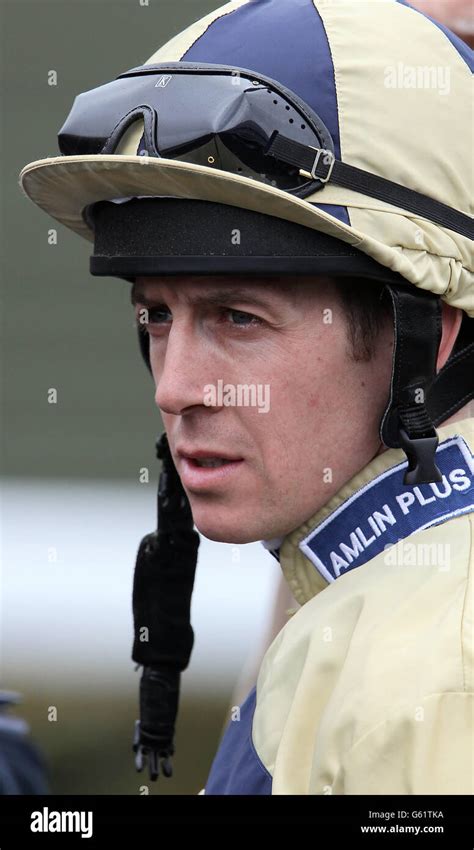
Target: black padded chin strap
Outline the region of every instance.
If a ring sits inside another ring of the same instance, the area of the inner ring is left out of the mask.
[[[438,443],[438,436],[429,412],[427,399],[436,377],[436,364],[442,331],[440,298],[427,291],[419,290],[396,284],[387,284],[386,288],[391,295],[394,317],[394,348],[390,399],[380,425],[380,434],[385,446],[404,449],[408,459],[408,468],[403,482],[410,485],[440,481],[442,477],[435,463],[435,454]]]
[[[467,343],[451,357],[436,375],[436,365],[442,330],[442,310],[440,297],[429,292],[402,285],[388,283],[385,288],[390,294],[393,306],[395,339],[390,400],[381,422],[380,436],[387,447],[403,448],[408,457],[409,465],[404,480],[405,484],[416,484],[440,481],[441,476],[435,462],[435,453],[439,442],[435,428],[455,413],[474,396],[474,343],[472,334],[468,334]]]
[[[134,641],[131,658],[143,668],[140,684],[140,719],[136,721],[133,745],[136,767],[139,772],[148,764],[150,779],[157,780],[161,769],[164,776],[172,776],[171,758],[175,750],[174,736],[179,704],[180,676],[189,663],[195,636],[190,621],[190,610],[200,536],[194,529],[190,505],[182,486],[169,449],[166,432],[156,442],[157,457],[164,462],[159,480],[157,530],[145,536],[141,541],[136,560],[133,588]]]

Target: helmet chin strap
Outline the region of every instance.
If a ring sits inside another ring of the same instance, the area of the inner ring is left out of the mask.
[[[474,394],[472,375],[474,368],[474,346],[472,342],[449,358],[442,370],[437,374],[436,369],[437,359],[442,332],[442,310],[440,297],[428,291],[417,290],[398,284],[387,283],[385,288],[391,296],[394,320],[394,345],[390,399],[380,424],[380,436],[386,446],[404,449],[408,459],[408,468],[404,477],[404,484],[411,485],[441,481],[442,477],[435,462],[435,454],[439,441],[435,427],[463,406]]]
[[[194,641],[194,635],[190,620],[190,610],[200,536],[193,528],[193,520],[189,502],[180,482],[169,448],[166,433],[156,442],[157,456],[163,462],[158,491],[158,511],[157,530],[145,536],[140,544],[135,567],[133,590],[134,639],[132,659],[143,668],[140,684],[140,720],[136,720],[133,747],[137,771],[141,771],[147,761],[150,780],[156,780],[160,771],[160,759],[163,774],[169,778],[172,774],[170,758],[174,753],[174,734],[179,702],[180,674],[188,665]]]
[[[392,301],[394,325],[394,344],[390,393],[390,398],[380,425],[380,436],[387,447],[403,448],[408,458],[408,467],[403,483],[410,485],[440,481],[442,477],[435,463],[435,454],[438,444],[438,436],[427,410],[427,397],[436,375],[436,364],[442,331],[440,298],[427,291],[417,291],[415,295],[408,287],[386,284]]]

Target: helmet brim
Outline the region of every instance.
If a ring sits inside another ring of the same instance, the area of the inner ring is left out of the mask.
[[[446,291],[446,280],[440,273],[437,277],[421,275],[417,258],[400,250],[400,246],[391,246],[345,223],[315,204],[320,201],[318,194],[302,199],[269,185],[241,176],[195,164],[168,159],[115,154],[111,155],[58,156],[31,162],[23,168],[19,176],[20,187],[26,196],[56,220],[89,241],[94,243],[94,232],[82,213],[88,206],[98,201],[148,196],[203,200],[239,207],[290,221],[326,234],[352,246],[417,286],[444,296],[445,300],[474,316],[474,309],[469,291]],[[380,201],[375,202],[361,195],[341,189],[347,204],[371,209],[376,206],[377,216],[382,212],[398,216],[406,214],[395,207]],[[406,213],[407,218],[416,218]]]

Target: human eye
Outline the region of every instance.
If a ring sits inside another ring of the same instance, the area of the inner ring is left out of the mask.
[[[234,327],[245,330],[245,329],[255,327],[262,324],[262,320],[253,314],[232,308],[223,308],[223,315],[229,317],[229,324]]]
[[[172,317],[171,312],[165,304],[161,304],[153,307],[140,307],[137,309],[136,316],[140,331],[145,334],[150,333],[150,329],[160,328],[168,324]]]

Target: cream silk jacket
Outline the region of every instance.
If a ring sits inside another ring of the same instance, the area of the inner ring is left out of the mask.
[[[276,554],[293,595],[301,606],[276,637],[264,656],[257,682],[228,725],[216,755],[203,794],[309,795],[314,794],[472,794],[474,790],[473,597],[474,539],[474,419],[468,418],[437,429],[440,439],[436,457],[443,479],[439,484],[403,485],[406,458],[401,450],[389,450],[374,459],[350,481],[318,513],[286,537]]]

